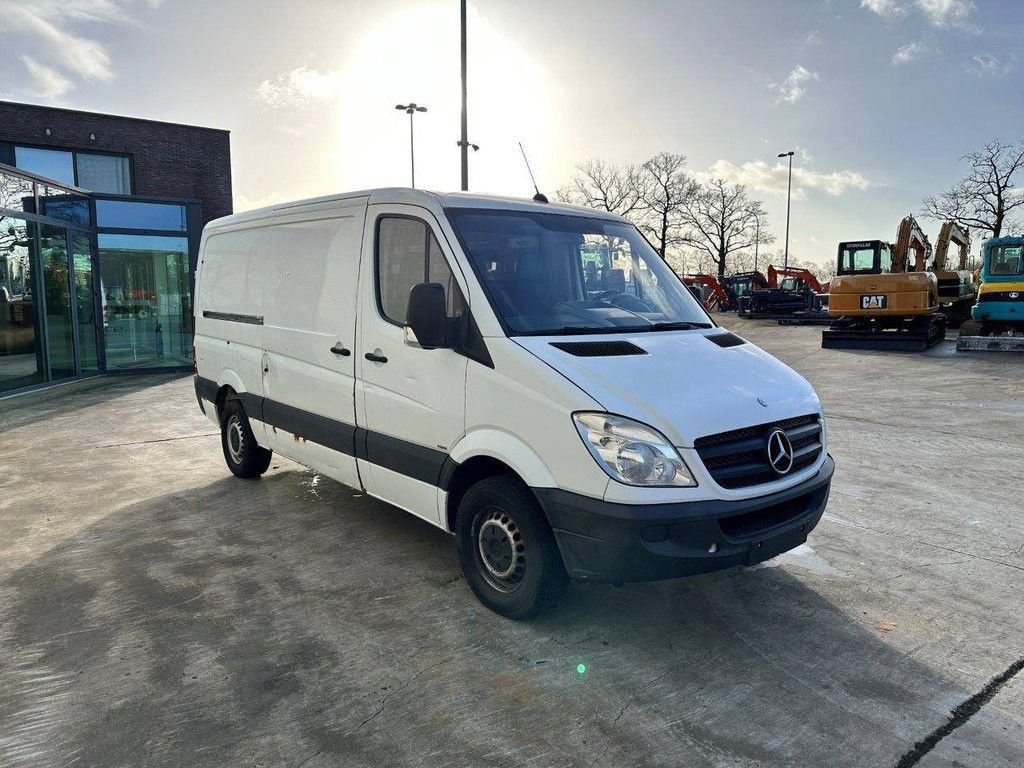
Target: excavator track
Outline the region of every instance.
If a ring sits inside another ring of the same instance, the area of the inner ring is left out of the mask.
[[[822,349],[857,349],[918,352],[926,350],[944,340],[946,327],[946,317],[940,313],[915,317],[901,322],[887,324],[873,318],[841,318],[822,331]]]
[[[1007,352],[1024,352],[1024,335],[1019,335],[1011,328],[1003,328],[980,321],[971,320],[964,323],[960,329],[960,334],[956,343],[956,351],[961,352],[979,351],[984,352],[992,351]]]

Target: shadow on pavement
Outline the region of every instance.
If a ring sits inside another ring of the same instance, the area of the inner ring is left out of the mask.
[[[929,669],[896,652],[841,605],[831,604],[806,580],[782,567],[733,571],[659,584],[574,586],[558,610],[530,622],[510,623],[479,606],[460,577],[450,536],[404,513],[305,471],[284,471],[252,483],[227,477],[196,491],[168,495],[116,511],[12,573],[0,585],[0,762],[18,765],[493,765],[887,765],[942,721],[949,709],[968,695]]]

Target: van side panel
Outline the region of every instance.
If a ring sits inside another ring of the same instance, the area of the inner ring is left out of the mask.
[[[318,218],[291,218],[267,228],[264,242],[265,270],[262,279],[266,286],[263,334],[267,370],[264,374],[264,413],[271,447],[279,453],[321,471],[350,486],[360,487],[355,458],[354,362],[356,358],[356,293],[365,206],[361,201],[351,207],[315,214]]]
[[[264,234],[258,227],[215,233],[203,240],[198,273],[195,330],[196,365],[202,376],[217,382],[218,386],[228,385],[239,392],[249,392],[257,396],[262,395],[263,296],[265,277],[255,256],[259,252]],[[253,427],[258,443],[266,444],[261,424],[253,421]]]

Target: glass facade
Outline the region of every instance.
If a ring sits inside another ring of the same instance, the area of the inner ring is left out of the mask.
[[[186,214],[184,205],[118,200],[98,199],[96,203],[97,226],[103,228],[117,228],[141,230],[162,230],[174,232],[185,232],[187,228]]]
[[[191,364],[192,332],[192,313],[189,286],[189,257],[187,240],[183,237],[113,234],[99,234],[98,239],[103,303],[102,307],[107,363],[108,368],[179,366]]]
[[[119,198],[86,194],[0,166],[0,394],[93,373],[192,366],[192,282],[198,245],[199,204]]]
[[[14,148],[15,165],[19,168],[64,184],[75,186],[74,160],[73,153],[68,151],[18,146]]]
[[[96,192],[116,194],[131,194],[131,182],[129,161],[127,157],[114,155],[75,153],[75,162],[77,174],[77,186]]]
[[[92,192],[125,195],[132,194],[130,162],[128,156],[120,155],[20,146],[14,146],[15,167],[60,183],[83,188]]]
[[[34,238],[36,225],[23,220],[10,217],[0,217],[0,392],[33,385],[44,381],[45,374],[40,362],[35,305],[33,298],[33,260],[30,255],[30,244]]]

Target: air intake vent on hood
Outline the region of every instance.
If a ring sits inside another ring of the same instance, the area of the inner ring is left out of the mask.
[[[552,342],[551,345],[574,356],[594,357],[603,356],[614,356],[647,355],[646,351],[632,343],[627,341],[594,341],[592,342]]]
[[[738,346],[747,343],[743,339],[731,333],[727,332],[718,334],[704,336],[705,338],[721,347],[726,348]]]

